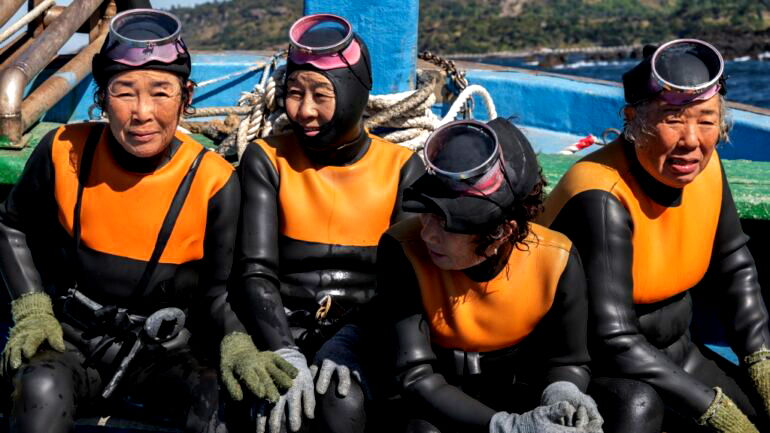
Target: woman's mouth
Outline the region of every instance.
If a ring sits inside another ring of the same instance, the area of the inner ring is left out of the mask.
[[[683,175],[690,174],[697,170],[698,166],[698,161],[694,159],[690,159],[674,157],[667,158],[667,164],[674,173]]]
[[[308,136],[315,136],[319,134],[320,132],[320,127],[305,127],[304,130],[305,135]]]
[[[158,133],[156,132],[130,132],[129,134],[133,140],[133,141],[145,143],[153,140]]]
[[[445,257],[446,257],[446,255],[436,252],[429,248],[427,248],[428,252],[432,259],[436,260],[437,259],[441,259]]]

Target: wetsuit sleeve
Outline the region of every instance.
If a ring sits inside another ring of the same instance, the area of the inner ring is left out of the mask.
[[[210,317],[215,321],[223,335],[236,331],[245,331],[244,327],[232,309],[227,297],[227,281],[231,271],[237,226],[239,216],[241,191],[237,175],[233,172],[226,183],[209,201],[204,247],[204,258],[201,276],[201,286],[203,290],[203,303],[208,306]]]
[[[424,165],[418,154],[414,153],[406,162],[400,171],[399,182],[396,200],[391,220],[391,224],[393,224],[414,215],[414,214],[403,211],[402,206],[403,191],[418,179],[425,171]]]
[[[246,149],[239,165],[239,172],[242,188],[241,216],[239,224],[239,238],[237,243],[234,297],[238,302],[236,310],[257,344],[271,350],[293,345],[293,341],[279,291],[280,284],[278,276],[279,254],[279,222],[278,197],[279,177],[276,169],[264,151],[257,144],[251,144]]]
[[[51,156],[53,139],[56,132],[55,130],[47,134],[38,144],[31,154],[20,178],[10,192],[4,203],[0,207],[0,270],[12,297],[15,298],[23,294],[44,291],[43,283],[28,243],[36,232],[41,234],[51,223],[50,218],[55,218],[57,212],[54,192],[54,170]]]
[[[378,251],[378,285],[388,316],[389,325],[393,334],[393,344],[395,356],[395,371],[404,396],[417,406],[421,417],[440,426],[449,423],[459,430],[469,431],[487,432],[489,423],[495,411],[477,400],[467,395],[458,388],[447,383],[442,375],[434,371],[433,366],[437,359],[431,347],[429,326],[425,319],[422,307],[419,288],[413,268],[396,240],[386,234],[381,239]]]
[[[550,310],[538,325],[538,331],[542,330],[546,335],[538,335],[537,339],[545,344],[545,347],[538,346],[538,351],[541,355],[546,368],[544,385],[559,381],[568,381],[574,383],[585,393],[590,377],[587,366],[590,359],[587,346],[587,323],[588,311],[585,276],[580,257],[575,247],[573,246],[566,266],[559,280],[553,304]]]
[[[567,235],[578,249],[582,258],[587,279],[589,306],[589,332],[594,336],[592,357],[595,361],[608,369],[608,373],[645,382],[654,387],[667,403],[685,416],[697,417],[705,412],[715,395],[711,389],[687,373],[658,350],[641,333],[638,318],[634,309],[632,271],[633,248],[632,243],[633,223],[626,209],[610,192],[596,190],[590,190],[578,194],[567,202],[558,215],[551,228]]]
[[[723,169],[722,172],[723,186],[722,203],[708,276],[710,282],[709,287],[716,287],[721,297],[717,301],[723,314],[732,349],[742,358],[759,350],[763,347],[770,348],[770,334],[768,330],[768,313],[761,293],[756,266],[747,246],[748,236],[743,233],[732,195]]]

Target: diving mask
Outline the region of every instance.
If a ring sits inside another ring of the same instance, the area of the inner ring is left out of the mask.
[[[111,21],[109,30],[107,56],[113,61],[131,66],[139,66],[152,61],[157,61],[165,63],[172,63],[182,54],[186,53],[187,49],[181,37],[181,23],[177,17],[167,12],[151,9],[132,9],[117,14]]]
[[[427,172],[441,180],[451,190],[468,195],[488,195],[496,191],[501,185],[504,179],[502,164],[502,150],[495,131],[485,123],[472,120],[464,120],[449,123],[438,128],[428,137],[423,150]]]
[[[291,27],[289,32],[290,42],[289,59],[296,64],[310,64],[321,70],[328,70],[350,66],[357,63],[361,56],[361,46],[355,38],[351,24],[343,18],[332,14],[316,14],[303,17],[296,21]]]

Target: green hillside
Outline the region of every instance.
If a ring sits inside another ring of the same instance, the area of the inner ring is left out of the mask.
[[[770,49],[770,0],[448,0],[422,0],[420,6],[420,26],[419,49],[444,53],[474,53],[542,47],[556,47],[598,45],[612,46],[658,41],[673,37],[696,36],[714,41],[730,54],[737,55],[757,53]],[[189,45],[196,49],[274,49],[285,45],[288,25],[302,13],[302,0],[286,0],[278,6],[272,0],[232,0],[228,2],[208,3],[192,8],[174,8],[187,27],[186,38]]]

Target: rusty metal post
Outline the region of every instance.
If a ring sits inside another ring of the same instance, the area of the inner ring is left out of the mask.
[[[104,0],[75,0],[58,18],[55,22],[42,33],[15,61],[0,72],[0,147],[20,147],[23,131],[21,115],[21,106],[24,89],[28,82],[48,64],[56,55],[58,51],[70,37],[90,16]]]
[[[0,27],[2,27],[15,13],[21,6],[26,0],[3,0],[2,5],[0,5]]]
[[[38,87],[23,101],[21,113],[22,129],[26,130],[57,102],[79,84],[82,80],[91,70],[91,61],[93,57],[100,49],[107,34],[108,24],[103,23],[98,37]]]

